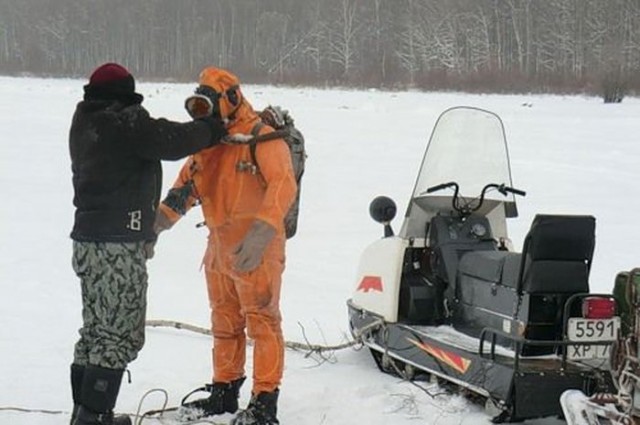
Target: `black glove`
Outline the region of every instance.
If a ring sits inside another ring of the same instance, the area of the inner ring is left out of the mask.
[[[201,121],[207,124],[209,128],[211,133],[210,146],[220,144],[223,138],[228,135],[228,133],[223,122],[220,118],[213,116],[208,116],[206,117],[198,118],[197,121]]]

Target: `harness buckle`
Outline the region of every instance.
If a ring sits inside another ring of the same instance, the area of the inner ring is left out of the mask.
[[[253,175],[257,174],[257,169],[256,165],[251,162],[247,161],[239,161],[236,165],[236,171],[241,172],[248,172]]]

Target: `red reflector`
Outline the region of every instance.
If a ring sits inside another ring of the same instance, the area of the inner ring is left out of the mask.
[[[582,308],[582,314],[584,318],[591,319],[607,319],[615,316],[615,300],[611,298],[595,297],[588,297],[583,299]]]

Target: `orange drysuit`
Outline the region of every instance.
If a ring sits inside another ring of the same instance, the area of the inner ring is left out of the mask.
[[[250,147],[246,144],[222,144],[199,152],[188,159],[181,170],[173,188],[179,188],[191,182],[192,189],[186,205],[187,209],[196,199],[200,200],[209,235],[204,261],[211,312],[212,330],[214,338],[213,363],[213,382],[230,382],[244,376],[246,339],[245,328],[249,337],[255,341],[254,354],[253,393],[270,392],[280,386],[283,370],[284,346],[279,305],[281,282],[285,261],[285,236],[283,219],[295,197],[297,189],[288,146],[284,140],[276,139],[257,144],[255,154],[259,172],[253,167]],[[240,91],[237,78],[225,71],[215,68],[207,68],[200,74],[200,84],[209,86],[222,95],[219,106],[222,118],[226,120],[229,136],[250,134],[260,119]],[[275,235],[268,244],[258,267],[246,273],[237,272],[234,267],[234,251],[257,219],[275,228]],[[181,216],[166,205],[161,203],[162,212],[174,223]],[[260,129],[260,135],[274,130],[271,127],[265,126]],[[228,100],[230,95],[235,96],[235,105]]]

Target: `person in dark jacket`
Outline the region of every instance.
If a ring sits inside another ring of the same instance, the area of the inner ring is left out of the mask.
[[[213,117],[182,123],[152,118],[141,104],[144,97],[135,92],[135,81],[129,71],[119,64],[108,63],[96,68],[84,90],[84,99],[77,106],[70,129],[69,142],[73,176],[75,219],[71,237],[73,241],[73,269],[81,281],[83,325],[75,347],[71,373],[72,393],[74,404],[70,425],[131,425],[130,417],[122,415],[114,416],[113,412],[125,368],[137,355],[144,343],[147,279],[146,261],[152,256],[156,237],[153,225],[160,199],[162,177],[161,160],[176,160],[218,144],[226,133],[223,123]]]

